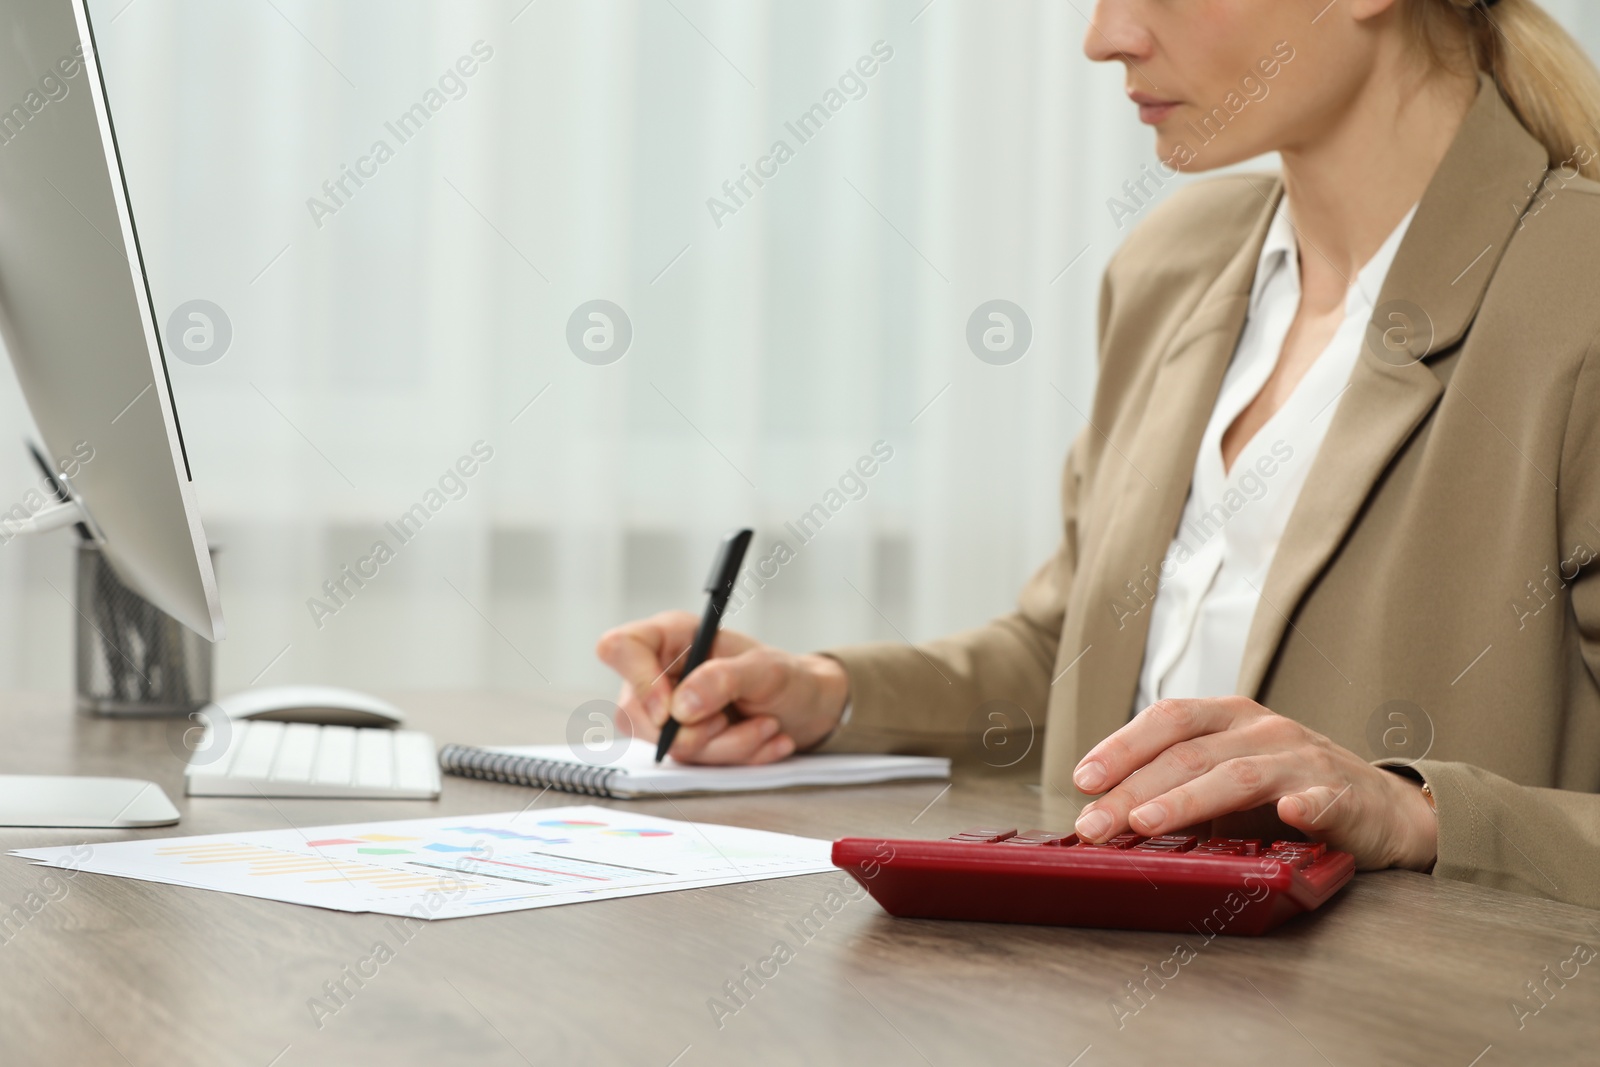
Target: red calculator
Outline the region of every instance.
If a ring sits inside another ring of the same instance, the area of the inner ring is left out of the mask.
[[[846,838],[833,843],[832,863],[849,873],[894,916],[1198,933],[1203,936],[1264,934],[1294,916],[1320,907],[1353,877],[1354,857],[1318,843],[1211,838],[1177,835],[1144,838],[1128,832],[1100,845],[1081,842],[1075,834],[976,826],[946,840]]]

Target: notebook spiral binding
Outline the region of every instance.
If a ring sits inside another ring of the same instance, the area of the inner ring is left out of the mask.
[[[451,774],[531,787],[546,787],[572,793],[611,798],[617,796],[609,788],[611,780],[619,771],[614,767],[596,766],[574,761],[558,761],[494,752],[476,747],[451,744],[440,749],[439,760],[441,770]]]

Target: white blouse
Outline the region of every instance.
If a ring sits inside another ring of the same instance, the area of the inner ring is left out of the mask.
[[[1365,342],[1365,329],[1395,254],[1416,210],[1415,205],[1348,286],[1343,319],[1336,333],[1286,401],[1243,448],[1225,475],[1220,440],[1242,410],[1258,395],[1276,364],[1302,296],[1297,242],[1285,198],[1281,199],[1259,256],[1244,328],[1199,448],[1189,494],[1177,532],[1162,563],[1133,712],[1165,697],[1202,697],[1235,694],[1247,636],[1280,538]]]

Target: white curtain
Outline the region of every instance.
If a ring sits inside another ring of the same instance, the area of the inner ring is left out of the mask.
[[[701,606],[700,585],[722,532],[747,523],[776,573],[740,610],[736,626],[795,649],[874,638],[918,640],[999,614],[1058,539],[1058,467],[1091,402],[1098,274],[1122,236],[1105,203],[1151,159],[1151,138],[1123,96],[1121,67],[1094,67],[1080,53],[1091,0],[753,2],[749,0],[90,0],[159,319],[192,298],[219,304],[233,325],[231,348],[208,366],[171,361],[172,383],[208,530],[216,543],[229,637],[219,648],[219,688],[318,680],[382,690],[430,687],[612,691],[591,650],[602,629],[644,612]],[[0,687],[59,689],[71,684],[70,534],[0,545]],[[1031,324],[1031,347],[1011,364],[982,362],[967,344],[968,318],[989,300],[1014,302]],[[619,305],[632,327],[631,345],[615,363],[582,361],[567,344],[569,317],[593,299]],[[446,477],[438,511],[405,543],[385,527],[420,502],[477,443],[493,455],[459,483]],[[0,492],[16,500],[34,481],[22,449],[0,449]],[[1600,13],[1573,0],[1547,5],[1587,42],[1600,43]],[[394,554],[362,587],[341,577],[382,539]],[[0,414],[23,432],[27,414],[8,374],[0,379]],[[827,118],[803,140],[787,127],[820,103]],[[804,545],[784,526],[809,513],[814,534]],[[840,480],[877,446],[874,474]],[[769,175],[729,197],[746,166]],[[792,151],[782,162],[762,162],[779,139]]]

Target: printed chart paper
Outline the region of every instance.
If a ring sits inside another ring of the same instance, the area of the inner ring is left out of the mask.
[[[443,919],[831,871],[831,842],[738,827],[671,820],[590,805],[501,813],[16,850],[11,853],[43,865],[347,911]]]

